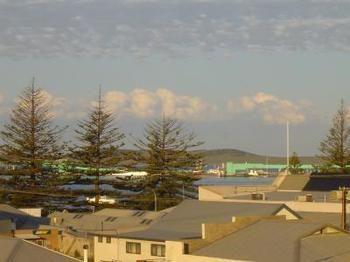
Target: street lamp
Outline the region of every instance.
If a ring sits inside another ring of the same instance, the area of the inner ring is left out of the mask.
[[[157,212],[157,197],[156,193],[154,189],[152,189],[154,196],[154,211]]]

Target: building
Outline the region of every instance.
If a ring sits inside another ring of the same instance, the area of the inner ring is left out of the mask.
[[[117,209],[111,209],[107,208],[93,213],[82,213],[56,212],[49,215],[51,226],[58,228],[62,231],[59,251],[68,255],[82,258],[84,250],[84,246],[88,246],[88,254],[89,260],[93,260],[94,254],[94,236],[99,235],[109,236],[118,234],[144,230],[154,224],[156,220],[165,215],[167,211],[158,212]]]
[[[40,261],[61,262],[76,262],[81,261],[76,259],[54,251],[25,240],[11,237],[0,236],[0,262],[5,262],[9,261],[14,262],[36,262]]]
[[[214,223],[227,223],[231,226],[235,221],[234,227],[241,224],[241,217],[251,217],[248,221],[254,220],[259,217],[282,217],[289,220],[297,220],[302,218],[296,213],[283,204],[268,204],[264,205],[251,203],[230,203],[206,201],[189,200],[185,200],[146,229],[127,233],[121,233],[112,235],[100,233],[94,237],[94,255],[95,261],[123,261],[127,262],[142,260],[163,261],[167,256],[168,250],[166,246],[167,241],[180,241],[185,244],[190,251],[193,245],[198,245],[195,240],[202,239],[203,231],[203,224]]]
[[[286,164],[278,164],[256,163],[238,163],[228,162],[225,164],[226,170],[226,175],[231,176],[231,175],[248,174],[251,170],[258,171],[263,173],[276,174],[286,169]],[[315,169],[313,165],[309,164],[302,164],[299,168],[305,172],[311,172]]]
[[[27,212],[15,208],[4,204],[0,204],[0,235],[5,236],[9,236],[31,241],[40,245],[54,250],[58,250],[60,238],[62,231],[54,227],[49,226],[49,219],[41,217],[35,216],[30,215],[31,210],[26,210]],[[33,213],[38,214],[37,211]]]
[[[186,258],[186,254],[182,255],[178,261],[193,261],[195,256],[215,259],[225,259],[229,261],[257,261],[261,262],[276,261],[326,261],[349,261],[350,255],[350,236],[348,232],[344,231],[339,228],[332,225],[313,223],[300,220],[295,221],[262,219],[246,226],[223,237],[190,253],[191,258]]]

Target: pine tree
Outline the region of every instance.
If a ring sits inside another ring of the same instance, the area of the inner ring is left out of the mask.
[[[90,168],[90,175],[96,176],[95,183],[95,187],[96,195],[95,199],[97,204],[99,203],[100,191],[99,186],[100,182],[101,168],[114,167],[120,162],[120,148],[124,145],[123,140],[125,136],[115,124],[115,119],[113,113],[108,110],[105,102],[102,98],[100,89],[99,93],[99,97],[97,102],[91,109],[86,119],[78,122],[78,127],[75,131],[78,144],[71,148],[72,156],[78,163]]]
[[[9,123],[6,124],[0,134],[3,144],[0,149],[0,156],[3,161],[10,164],[19,164],[34,178],[34,174],[39,174],[42,170],[42,165],[44,161],[57,159],[61,157],[62,147],[58,144],[63,130],[57,126],[53,125],[53,115],[50,111],[50,106],[45,93],[42,89],[35,87],[35,79],[33,78],[32,86],[24,89],[10,115]]]
[[[321,154],[322,152],[321,158],[329,165],[335,165],[339,167],[342,172],[346,172],[346,167],[350,162],[350,144],[349,146],[350,138],[349,115],[349,111],[347,110],[343,100],[342,99],[341,105],[333,119],[333,126],[330,128],[329,133],[324,141],[321,142],[320,148]]]
[[[302,165],[300,160],[296,152],[294,152],[290,158],[289,162],[290,166],[289,164],[289,170],[291,173],[292,174],[297,174],[302,172],[301,165]]]
[[[169,195],[173,196],[177,191],[177,183],[179,179],[186,178],[186,174],[191,174],[198,166],[201,155],[193,152],[193,149],[203,144],[203,142],[196,141],[196,135],[192,132],[186,131],[182,123],[175,119],[163,116],[163,118],[151,121],[146,125],[143,139],[137,139],[135,145],[140,151],[139,160],[145,164],[148,175],[148,182],[146,186],[150,189],[157,189],[160,195]]]

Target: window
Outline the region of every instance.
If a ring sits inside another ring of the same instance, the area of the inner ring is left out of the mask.
[[[141,243],[133,242],[126,242],[126,253],[137,254],[141,254]]]
[[[151,255],[154,256],[161,257],[165,257],[165,245],[153,244],[151,244]]]
[[[106,243],[111,243],[111,237],[106,237]]]
[[[98,242],[101,243],[103,242],[103,237],[102,236],[98,236]]]
[[[184,254],[189,254],[189,244],[185,243],[184,246]]]

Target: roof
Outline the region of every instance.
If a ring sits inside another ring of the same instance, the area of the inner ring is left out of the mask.
[[[350,187],[350,175],[346,174],[339,175],[335,174],[330,175],[310,174],[312,175],[304,174],[302,175],[287,175],[279,187],[279,190],[300,190],[307,191],[328,191],[337,190],[341,187]]]
[[[145,219],[154,219],[160,216],[162,212],[143,211],[135,210],[123,209],[105,208],[94,213],[94,215],[106,216],[121,217],[133,217],[135,214],[135,212],[140,212],[138,215],[138,217]]]
[[[157,221],[146,230],[123,234],[119,237],[139,239],[157,240],[161,241],[168,240],[176,240],[190,238],[197,238],[201,237],[201,227],[202,223],[221,223],[232,222],[232,216],[269,216],[274,215],[282,208],[287,206],[282,204],[252,203],[244,203],[222,202],[190,200],[185,200],[177,206],[169,213]]]
[[[333,199],[331,195],[331,193],[322,191],[274,191],[270,192],[264,192],[265,196],[265,199],[269,201],[297,201],[298,196],[304,195],[303,196],[311,194],[314,202],[325,202],[332,202],[339,203],[339,200]],[[229,197],[229,199],[231,199],[252,200],[251,194],[246,194],[242,195],[237,195]]]
[[[82,232],[93,234],[112,235],[139,230],[144,230],[154,223],[156,219],[164,215],[164,212],[154,212],[135,210],[111,209],[106,209],[93,213],[79,213],[57,212],[50,214],[51,221],[51,225],[63,228],[71,228],[73,231]]]
[[[309,222],[313,222],[317,223],[326,224],[340,225],[341,219],[341,213],[337,213],[313,212],[298,212],[299,215],[302,216],[304,221]],[[348,212],[347,216],[350,217],[350,215]]]
[[[303,189],[308,182],[310,178],[310,175],[308,174],[300,174],[296,175],[286,175],[282,183],[280,184],[279,189],[280,190],[299,190],[299,191],[303,190]]]
[[[48,219],[46,218],[40,218],[32,216],[20,210],[5,204],[0,204],[0,220],[10,220],[16,223],[16,229],[34,229],[38,228],[41,224],[48,224]]]
[[[334,261],[332,262],[340,261],[350,261],[350,236],[347,234],[326,234],[322,235],[315,235],[307,237],[301,240],[300,257],[300,261],[304,262],[309,261]]]
[[[79,260],[72,258],[54,251],[44,248],[33,243],[18,239],[14,238],[6,237],[0,237],[0,247],[1,245],[0,260],[2,262],[8,261],[15,262],[35,262],[43,260],[53,262],[62,262],[79,261]]]
[[[231,259],[255,261],[294,261],[298,260],[299,254],[299,240],[306,235],[310,234],[323,227],[323,225],[316,223],[308,223],[300,221],[282,221],[262,220],[244,228],[223,238],[222,239],[194,252],[193,255]]]
[[[10,233],[13,229],[11,220],[9,219],[5,220],[4,218],[4,220],[0,220],[0,234],[6,233]]]

